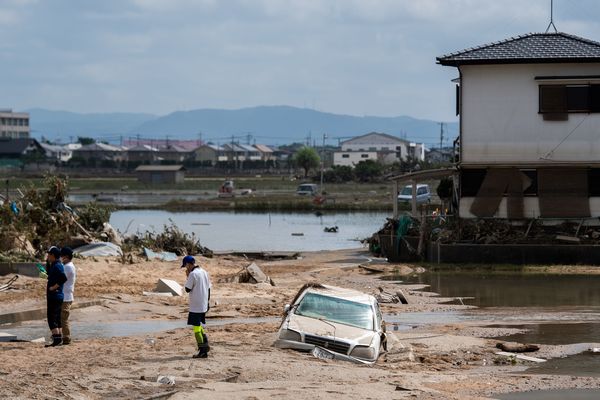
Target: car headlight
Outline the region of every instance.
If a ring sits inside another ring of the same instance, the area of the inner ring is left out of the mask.
[[[279,334],[279,338],[283,340],[289,340],[294,341],[301,342],[301,335],[297,332],[292,330],[286,329],[282,329]]]
[[[371,360],[375,358],[375,348],[368,346],[355,346],[350,355],[358,358]]]

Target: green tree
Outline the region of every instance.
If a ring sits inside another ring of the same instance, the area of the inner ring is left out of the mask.
[[[88,137],[84,137],[78,136],[77,142],[83,145],[87,145],[96,143],[96,140],[93,138]]]
[[[383,172],[383,166],[379,162],[372,160],[365,160],[358,163],[355,167],[354,173],[358,180],[362,182],[366,182],[375,180],[381,176]]]
[[[319,166],[320,162],[320,158],[315,149],[308,147],[303,147],[297,151],[294,156],[295,165],[299,166],[305,170],[305,177],[307,177],[310,170]]]

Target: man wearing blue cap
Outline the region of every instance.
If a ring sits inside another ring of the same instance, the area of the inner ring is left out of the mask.
[[[52,333],[53,342],[45,347],[54,347],[62,344],[61,321],[61,309],[64,297],[63,292],[63,286],[67,279],[63,265],[60,260],[60,249],[53,245],[47,252],[47,275],[48,275],[46,296],[47,298],[47,318],[49,327]]]
[[[185,268],[187,279],[185,285],[186,292],[189,293],[189,311],[187,324],[192,325],[196,342],[198,346],[198,353],[193,356],[193,358],[207,358],[209,349],[208,340],[205,327],[205,316],[209,309],[209,305],[211,284],[208,274],[205,270],[195,264],[195,259],[191,256],[184,256],[181,268]]]

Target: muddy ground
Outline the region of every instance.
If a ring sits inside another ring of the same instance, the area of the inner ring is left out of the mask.
[[[494,354],[497,341],[490,338],[512,331],[469,322],[432,324],[408,330],[389,330],[390,349],[374,366],[362,366],[340,361],[317,359],[310,354],[272,348],[283,307],[304,283],[314,281],[357,289],[375,294],[380,286],[392,293],[401,287],[410,304],[383,304],[382,311],[387,315],[409,312],[445,312],[470,308],[457,304],[442,304],[446,300],[413,286],[378,280],[380,274],[368,273],[357,265],[366,262],[366,253],[361,250],[304,253],[300,259],[280,261],[256,261],[277,285],[232,283],[228,281],[250,262],[240,257],[222,256],[211,259],[199,258],[200,263],[209,271],[213,284],[208,332],[212,350],[208,359],[191,359],[195,346],[191,329],[185,327],[150,334],[144,333],[122,337],[85,339],[77,337],[77,324],[151,320],[182,321],[186,318],[187,297],[144,297],[141,292],[153,290],[159,278],[173,279],[183,284],[185,276],[178,263],[138,260],[126,265],[112,258],[74,259],[77,269],[76,302],[103,299],[102,305],[74,310],[72,314],[74,342],[67,346],[44,348],[43,343],[20,342],[0,343],[0,398],[37,399],[180,399],[201,398],[222,399],[296,399],[302,397],[320,399],[472,399],[493,397],[500,393],[529,390],[568,388],[600,388],[600,378],[538,375],[526,373],[527,362],[514,363]],[[44,307],[44,280],[21,277],[13,290],[0,292],[0,313]],[[535,357],[557,357],[567,351],[560,346],[543,346]],[[395,265],[396,273],[407,274],[416,271],[412,265]],[[174,385],[156,382],[159,376],[173,377]],[[243,323],[252,317],[271,318]]]

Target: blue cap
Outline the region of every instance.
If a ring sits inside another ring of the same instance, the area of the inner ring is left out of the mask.
[[[186,266],[186,264],[190,263],[195,265],[195,260],[193,256],[188,256],[190,255],[186,256],[185,256],[182,261],[182,268]]]

